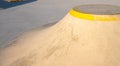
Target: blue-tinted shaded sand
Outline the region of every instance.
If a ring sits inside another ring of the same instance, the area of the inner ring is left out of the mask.
[[[1,9],[5,9],[13,7],[22,5],[27,4],[33,2],[38,0],[27,0],[19,2],[7,2],[3,0],[0,0],[0,7]]]

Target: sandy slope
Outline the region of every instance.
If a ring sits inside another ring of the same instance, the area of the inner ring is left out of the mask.
[[[74,17],[69,14],[67,14],[63,19],[56,24],[50,27],[43,30],[39,30],[39,29],[28,32],[24,34],[20,37],[15,40],[15,41],[5,48],[1,50],[0,55],[0,66],[120,66],[120,52],[119,54],[120,46],[120,38],[119,40],[120,32],[119,28],[120,22],[120,21],[111,22],[107,22],[93,21],[85,20]]]
[[[120,55],[119,51],[120,49],[120,42],[119,38],[120,34],[119,28],[120,22],[98,22],[100,21],[94,22],[92,21],[79,19],[74,17],[69,14],[67,16],[58,23],[51,27],[41,31],[37,30],[35,30],[25,34],[19,38],[18,39],[18,40],[14,42],[8,47],[3,50],[5,51],[2,51],[0,57],[1,55],[0,61],[1,66],[119,66],[120,64]]]
[[[23,5],[22,5],[15,7],[14,7],[0,11],[0,48],[4,47],[6,44],[17,36],[26,31],[32,28],[35,28],[41,26],[45,24],[54,22],[58,21],[73,7],[77,5],[88,4],[109,4],[120,5],[120,0],[101,0],[103,1],[99,0],[37,0],[37,1]]]

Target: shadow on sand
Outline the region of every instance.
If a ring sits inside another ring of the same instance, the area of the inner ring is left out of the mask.
[[[5,9],[13,7],[18,6],[25,4],[26,4],[33,2],[38,0],[27,0],[20,2],[7,2],[3,0],[0,0],[0,9]]]

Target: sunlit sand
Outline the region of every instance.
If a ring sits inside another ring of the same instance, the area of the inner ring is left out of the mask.
[[[106,5],[89,5],[85,5],[83,6],[79,6],[74,8],[61,20],[57,23],[52,26],[42,29],[37,29],[26,32],[22,35],[14,40],[14,41],[3,49],[1,50],[0,55],[0,66],[120,66],[120,7],[116,6]],[[88,15],[89,16],[91,17],[88,18]],[[82,17],[80,16],[81,14],[82,16]]]

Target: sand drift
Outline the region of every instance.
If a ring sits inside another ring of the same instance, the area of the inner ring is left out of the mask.
[[[120,8],[119,6],[107,5],[99,5],[95,4],[97,5],[85,5],[77,6],[70,10],[70,11],[64,18],[54,25],[50,27],[40,30],[39,29],[33,30],[30,31],[25,33],[16,39],[10,44],[4,48],[0,51],[0,66],[120,66]]]

